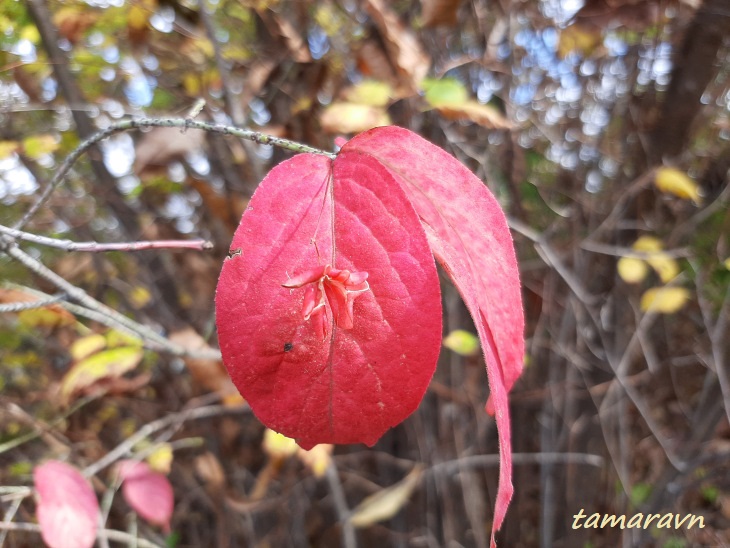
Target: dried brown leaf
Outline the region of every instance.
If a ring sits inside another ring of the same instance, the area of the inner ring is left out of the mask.
[[[455,26],[457,23],[457,12],[462,0],[422,0],[422,23],[424,27],[433,27],[441,25],[448,26]]]
[[[375,23],[384,39],[390,58],[391,63],[397,70],[400,81],[408,90],[414,93],[418,90],[419,83],[427,74],[431,64],[431,60],[422,47],[412,30],[403,25],[397,15],[381,0],[365,0],[365,7]]]
[[[195,458],[194,463],[195,470],[197,474],[203,481],[207,490],[216,493],[222,493],[225,489],[225,473],[220,462],[214,454],[209,451]]]
[[[452,120],[468,120],[487,128],[492,129],[509,129],[513,127],[510,121],[505,118],[497,109],[489,105],[481,104],[475,101],[468,101],[463,103],[443,104],[436,106],[436,109],[445,117]]]
[[[139,174],[149,166],[165,166],[173,160],[180,159],[190,153],[200,150],[203,145],[205,136],[203,131],[191,129],[186,131],[176,128],[159,127],[151,130],[142,137],[135,147],[136,157],[133,168],[135,173]]]
[[[207,389],[220,393],[225,402],[233,403],[235,401],[240,404],[240,398],[230,398],[239,394],[229,377],[220,360],[193,358],[185,358],[184,361],[195,381]],[[173,333],[169,337],[170,341],[192,351],[213,350],[192,327],[186,327]]]
[[[350,521],[354,527],[366,527],[393,517],[405,506],[414,490],[420,482],[423,471],[423,466],[416,466],[402,481],[381,490],[363,500],[355,509],[350,517]]]

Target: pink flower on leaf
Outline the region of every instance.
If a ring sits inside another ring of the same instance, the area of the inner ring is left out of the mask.
[[[325,312],[328,305],[336,326],[345,329],[351,329],[354,324],[354,299],[361,294],[369,289],[368,272],[352,272],[348,270],[335,269],[330,265],[324,265],[303,272],[291,278],[281,286],[291,289],[307,286],[305,290],[302,314],[304,320],[312,319],[319,333],[324,337],[327,333]]]

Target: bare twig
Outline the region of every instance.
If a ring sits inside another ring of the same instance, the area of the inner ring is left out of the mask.
[[[598,455],[582,453],[546,453],[512,453],[512,461],[513,465],[571,464],[585,465],[600,468],[604,467],[604,458]],[[474,455],[438,463],[425,470],[424,475],[440,472],[452,473],[458,471],[460,467],[500,466],[500,454]]]
[[[153,331],[149,328],[130,319],[93,298],[82,289],[69,282],[23,251],[13,242],[0,238],[0,249],[35,273],[44,278],[66,293],[69,297],[89,309],[114,321],[150,344],[151,348],[178,356],[189,356],[191,352],[179,345],[175,344]],[[217,359],[218,353],[211,353],[208,357],[212,359]]]
[[[326,477],[333,497],[334,503],[342,529],[342,540],[344,548],[356,548],[357,544],[354,527],[349,519],[350,512],[340,480],[336,466],[332,460],[326,470]]]
[[[59,294],[61,295],[50,296],[35,301],[27,302],[15,302],[0,304],[0,313],[12,313],[35,309],[58,303],[66,298],[66,294]]]
[[[177,423],[181,424],[187,421],[196,420],[230,414],[245,413],[249,411],[248,406],[231,407],[222,405],[212,405],[191,409],[187,409],[146,424],[136,432],[96,462],[88,466],[83,470],[83,474],[88,477],[95,475],[129,453],[136,444],[158,431]]]
[[[697,274],[696,278],[698,301],[703,318],[710,341],[714,370],[718,380],[726,415],[730,421],[730,376],[726,370],[727,366],[725,359],[727,343],[728,327],[730,320],[730,288],[728,288],[721,304],[716,321],[712,322],[712,306],[704,296],[704,276],[701,271],[699,265],[693,264],[693,268]]]
[[[166,249],[170,248],[181,249],[208,250],[213,248],[213,243],[203,239],[187,240],[164,240],[131,242],[125,243],[76,242],[72,240],[51,238],[30,233],[0,225],[0,232],[14,238],[41,245],[69,251],[97,252],[120,251],[128,252],[152,249]]]
[[[220,41],[218,37],[210,8],[206,0],[199,0],[199,14],[207,35],[212,45],[216,66],[222,83],[223,97],[227,111],[236,126],[243,127],[246,123],[246,116],[238,96],[233,90],[234,86],[231,81],[231,74],[224,58]],[[254,178],[260,181],[263,177],[262,167],[250,142],[244,139],[242,143]]]
[[[547,243],[542,235],[523,223],[515,219],[509,218],[508,223],[510,228],[532,241],[536,250],[547,265],[555,269],[578,299],[587,306],[597,304],[599,300],[596,296],[591,294],[584,285],[562,261],[551,247]]]
[[[62,183],[71,168],[81,155],[101,141],[116,134],[136,129],[155,127],[174,127],[182,130],[195,129],[242,138],[261,144],[277,146],[296,153],[309,153],[321,155],[334,159],[335,154],[289,140],[242,128],[193,120],[189,118],[158,118],[152,119],[143,118],[127,120],[114,124],[95,134],[79,144],[77,148],[66,157],[55,173],[49,184],[19,222],[13,228],[21,230],[46,202],[55,189]]]
[[[612,256],[623,257],[628,257],[640,259],[651,259],[656,257],[659,252],[644,252],[625,247],[607,245],[585,239],[579,246],[583,249],[593,252]],[[677,248],[677,249],[661,251],[662,256],[668,258],[679,258],[692,256],[692,251],[686,248]]]

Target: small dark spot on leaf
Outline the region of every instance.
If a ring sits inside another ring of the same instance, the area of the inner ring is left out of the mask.
[[[242,254],[242,250],[241,248],[238,248],[234,249],[230,249],[228,254],[227,259],[231,259],[236,256],[240,256]]]
[[[284,346],[284,352],[290,352],[293,348],[293,344],[289,342],[286,342]]]

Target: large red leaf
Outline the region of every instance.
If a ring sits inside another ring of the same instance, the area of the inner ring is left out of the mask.
[[[218,335],[224,362],[236,386],[263,423],[308,448],[320,443],[374,443],[387,429],[401,422],[416,409],[433,374],[439,351],[441,332],[441,308],[438,278],[425,233],[403,190],[384,167],[371,157],[357,152],[342,152],[335,161],[316,155],[298,155],[274,168],[260,184],[236,232],[220,276],[216,296]]]
[[[99,506],[93,490],[85,478],[74,467],[59,461],[49,461],[33,469],[34,482],[38,493],[37,515],[43,540],[50,548],[84,548],[93,546],[96,537]]]
[[[342,152],[361,152],[369,155],[383,164],[402,186],[422,221],[433,253],[448,273],[461,294],[474,319],[486,356],[491,395],[487,407],[494,412],[499,433],[501,464],[493,531],[502,525],[512,494],[510,424],[507,394],[522,371],[524,350],[523,332],[524,326],[518,269],[512,240],[505,217],[496,199],[481,181],[452,156],[410,131],[396,127],[381,127],[360,134],[344,145]]]

